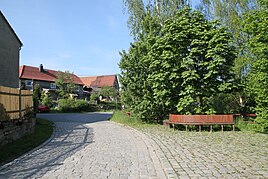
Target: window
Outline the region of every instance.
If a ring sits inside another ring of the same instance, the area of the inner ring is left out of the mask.
[[[26,80],[25,83],[26,86],[32,86],[32,81],[28,80]]]
[[[51,89],[56,89],[56,84],[55,83],[51,83],[50,86]]]

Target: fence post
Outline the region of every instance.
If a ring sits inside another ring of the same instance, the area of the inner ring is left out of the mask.
[[[21,96],[22,98],[21,93],[21,89],[19,89],[19,119],[22,119],[22,112],[21,107],[22,109],[22,105],[21,102],[22,104]]]

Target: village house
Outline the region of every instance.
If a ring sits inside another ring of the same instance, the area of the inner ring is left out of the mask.
[[[8,87],[17,88],[19,87],[19,62],[20,50],[23,44],[22,43],[9,23],[0,10],[0,86],[4,86]]]
[[[25,89],[32,90],[34,86],[34,85],[39,84],[42,90],[50,93],[53,100],[57,100],[57,93],[56,95],[57,87],[55,83],[57,78],[58,71],[48,69],[44,69],[42,63],[39,67],[27,66],[26,65],[20,66],[19,73],[19,77],[21,82],[21,86],[24,86]],[[71,74],[73,81],[76,86],[76,94],[75,94],[78,98],[82,98],[83,96],[83,83],[80,79],[79,77],[74,74]]]
[[[105,75],[101,76],[96,76],[80,77],[81,80],[84,84],[84,89],[92,93],[97,92],[99,92],[102,87],[107,86],[111,87],[119,91],[119,85],[118,80],[116,75]]]

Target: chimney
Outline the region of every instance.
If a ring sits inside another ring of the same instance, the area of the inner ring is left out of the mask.
[[[40,64],[39,69],[40,72],[44,72],[43,66],[44,65]]]

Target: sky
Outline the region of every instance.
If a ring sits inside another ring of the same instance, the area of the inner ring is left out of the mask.
[[[47,69],[66,71],[72,72],[79,76],[110,75],[120,73],[118,65],[120,58],[119,52],[123,50],[128,50],[132,38],[127,27],[127,21],[128,15],[124,13],[122,0],[98,0],[94,1],[84,0],[0,0],[0,9],[12,27],[23,44],[20,54],[20,65],[28,65],[38,67],[41,63]]]

